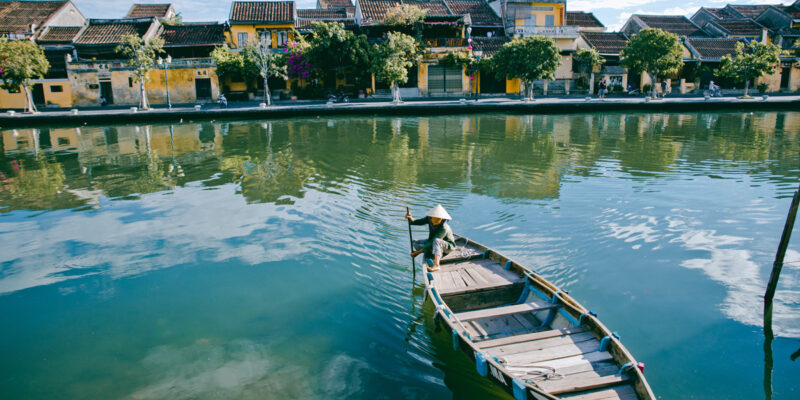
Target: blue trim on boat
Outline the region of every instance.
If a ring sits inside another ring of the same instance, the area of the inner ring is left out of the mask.
[[[476,369],[479,374],[485,378],[488,374],[488,363],[483,353],[477,352],[475,354],[476,365]]]
[[[624,364],[619,370],[616,375],[619,376],[621,376],[625,369],[632,367],[633,367],[633,363],[631,362],[627,362],[629,363]]]
[[[513,391],[513,395],[516,400],[527,400],[527,390],[526,386],[522,381],[515,377],[512,381]]]
[[[505,271],[506,270],[510,270],[512,265],[512,261],[511,260],[507,260],[504,266]]]
[[[453,349],[457,351],[459,347],[459,342],[458,333],[456,329],[452,329],[452,335]]]

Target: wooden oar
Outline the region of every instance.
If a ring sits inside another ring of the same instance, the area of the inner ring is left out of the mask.
[[[410,244],[411,249],[412,253],[414,251],[413,242],[412,231],[411,226],[411,222],[409,219],[408,223],[408,227]],[[414,277],[416,271],[415,260],[413,256],[411,257],[412,261],[413,271]],[[407,214],[409,214],[410,210],[407,206]]]

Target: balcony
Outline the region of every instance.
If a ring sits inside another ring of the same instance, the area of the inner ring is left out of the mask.
[[[535,36],[546,36],[555,39],[576,39],[579,35],[579,26],[543,26],[523,25],[513,26],[513,33],[522,37]]]
[[[464,38],[424,38],[423,40],[428,47],[435,48],[452,48],[465,47],[469,46],[468,39]]]

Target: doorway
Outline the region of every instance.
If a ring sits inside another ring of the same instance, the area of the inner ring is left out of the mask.
[[[111,82],[109,81],[100,81],[100,89],[101,93],[100,94],[101,98],[105,98],[107,104],[109,105],[114,104],[113,92]]]
[[[208,78],[195,78],[196,99],[209,99],[212,97],[211,90],[211,80]]]

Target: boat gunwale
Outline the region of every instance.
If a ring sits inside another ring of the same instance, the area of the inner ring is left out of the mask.
[[[489,259],[502,265],[509,263],[507,269],[526,279],[526,285],[535,284],[538,289],[549,293],[550,298],[557,297],[561,306],[574,320],[579,322],[578,326],[585,324],[597,337],[609,339],[606,350],[618,364],[625,366],[630,363],[630,367],[625,371],[632,379],[628,382],[634,389],[640,399],[656,399],[643,373],[638,367],[638,362],[621,342],[618,337],[605,326],[594,313],[589,311],[567,293],[540,275],[496,251],[486,246],[471,240],[463,236],[456,235],[456,242],[460,239],[466,240],[466,245],[472,245],[484,254],[448,260],[442,260],[442,264],[448,264],[478,259]],[[484,353],[471,338],[465,336],[466,328],[449,307],[442,296],[432,282],[433,278],[432,273],[426,272],[424,278],[426,289],[436,308],[435,313],[445,321],[453,333],[459,337],[459,348],[462,343],[467,345],[472,352],[468,354],[474,361],[478,353]],[[492,357],[485,357],[486,362],[499,371],[511,384],[502,381],[503,386],[508,390],[513,390],[513,380],[517,378],[509,372],[503,365]],[[549,400],[555,400],[559,398],[540,387],[522,381],[527,390],[531,390]],[[487,376],[491,379],[498,380],[490,372]]]

